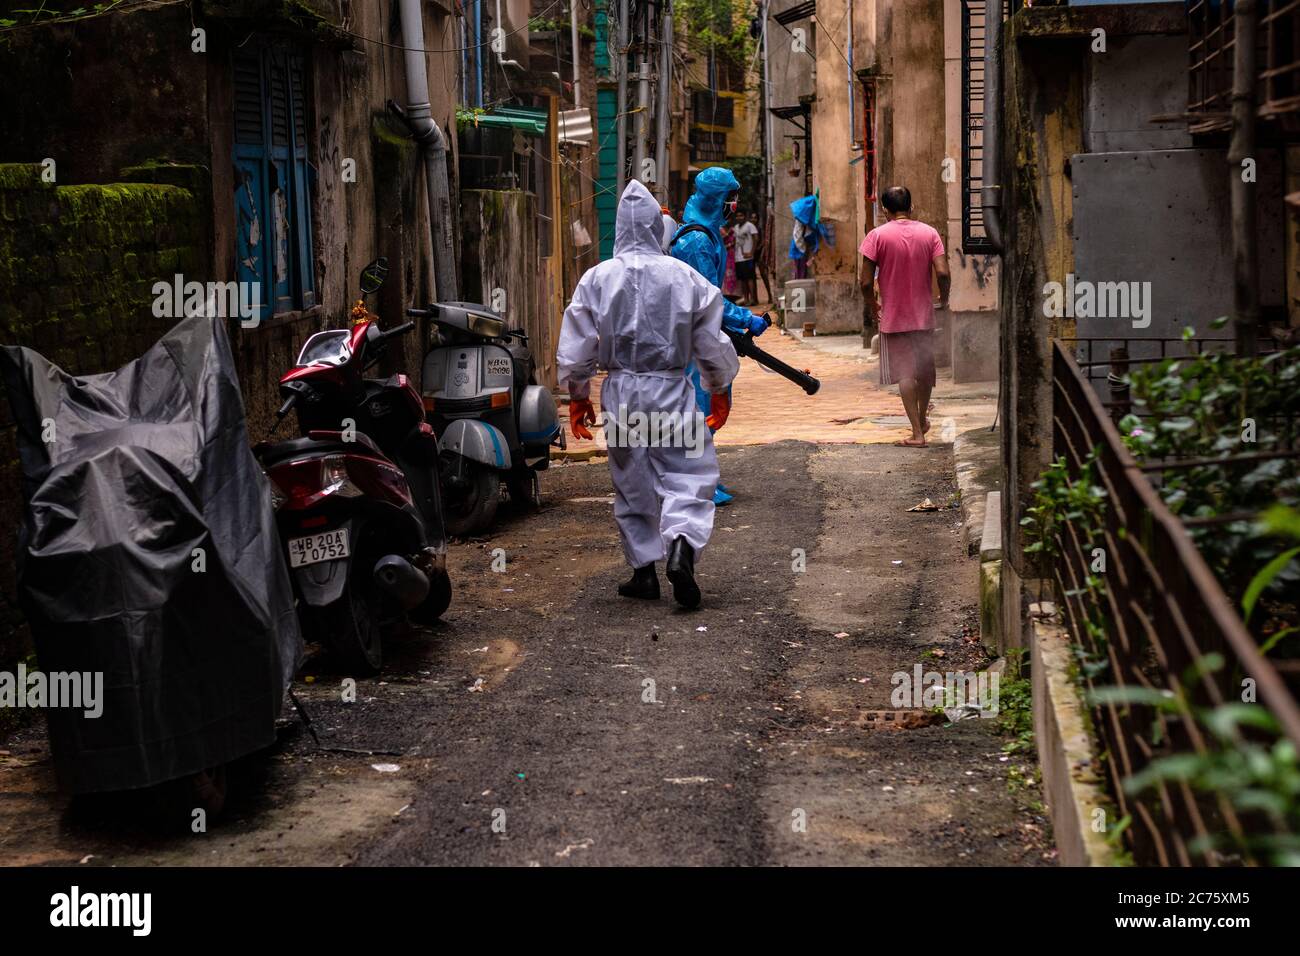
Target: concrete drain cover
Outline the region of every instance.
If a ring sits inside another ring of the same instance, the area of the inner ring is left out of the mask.
[[[901,709],[897,710],[876,710],[860,712],[855,721],[856,725],[865,730],[899,730],[914,729],[946,723],[947,719],[943,713],[920,709]]]
[[[871,423],[877,425],[893,427],[910,425],[909,419],[904,415],[895,415],[893,416],[884,416],[871,419]]]

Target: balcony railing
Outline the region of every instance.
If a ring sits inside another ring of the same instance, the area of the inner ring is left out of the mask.
[[[1229,0],[1189,0],[1187,5],[1189,48],[1189,85],[1188,112],[1195,115],[1190,126],[1193,133],[1223,132],[1229,130],[1235,37],[1233,5]],[[1257,60],[1257,89],[1258,115],[1264,119],[1282,119],[1300,115],[1300,0],[1257,0],[1258,17]]]
[[[1132,817],[1125,838],[1138,864],[1167,866],[1216,865],[1231,861],[1210,847],[1215,835],[1228,834],[1238,846],[1259,821],[1244,820],[1223,795],[1194,790],[1188,783],[1165,781],[1137,794],[1127,793],[1123,784],[1160,757],[1187,753],[1206,754],[1213,745],[1192,715],[1195,709],[1241,699],[1241,678],[1254,680],[1259,702],[1273,714],[1286,737],[1300,748],[1300,713],[1294,691],[1271,661],[1265,658],[1180,520],[1172,514],[1124,443],[1091,378],[1060,340],[1053,343],[1053,449],[1064,461],[1072,484],[1091,466],[1091,478],[1106,491],[1101,528],[1089,528],[1083,520],[1067,517],[1057,534],[1051,572],[1064,622],[1084,659],[1098,666],[1081,668],[1081,679],[1089,692],[1108,686],[1165,694],[1179,705],[1177,714],[1124,700],[1098,703],[1092,711],[1119,813]],[[1088,577],[1095,575],[1096,548],[1107,557],[1103,587],[1090,587]],[[1211,655],[1221,655],[1226,665],[1215,671],[1202,666]],[[1104,364],[1086,362],[1089,371]]]

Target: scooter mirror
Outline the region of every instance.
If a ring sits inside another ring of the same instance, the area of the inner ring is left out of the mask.
[[[360,286],[362,293],[366,295],[373,294],[383,285],[389,270],[386,257],[380,257],[373,261],[362,269],[360,279]]]

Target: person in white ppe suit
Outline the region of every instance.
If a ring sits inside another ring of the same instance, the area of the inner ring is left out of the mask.
[[[737,353],[721,332],[722,299],[718,290],[690,266],[661,252],[663,219],[658,203],[638,180],[630,181],[618,205],[613,257],[584,273],[566,310],[557,353],[559,380],[570,392],[570,424],[575,437],[592,438],[587,426],[597,423],[590,399],[590,383],[598,368],[609,371],[600,395],[615,495],[615,517],[633,576],[617,589],[622,596],[652,599],[660,597],[656,563],[666,558],[666,572],[678,603],[690,609],[699,605],[701,595],[694,578],[695,560],[711,536],[718,462],[709,430],[685,370],[694,361],[712,398],[707,424],[719,427],[729,412],[728,387],[738,371]]]

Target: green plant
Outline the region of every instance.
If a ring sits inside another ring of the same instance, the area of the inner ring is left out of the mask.
[[[535,17],[528,20],[528,29],[532,32],[553,32],[562,33],[565,37],[569,36],[571,27],[568,21]],[[591,27],[586,24],[579,24],[578,31],[581,37],[587,39],[595,39],[595,33]]]
[[[1285,597],[1300,587],[1300,566],[1283,526],[1251,519],[1262,501],[1274,501],[1293,512],[1300,507],[1300,472],[1293,459],[1248,457],[1253,452],[1267,452],[1287,446],[1300,422],[1300,347],[1255,358],[1216,352],[1171,359],[1136,368],[1128,377],[1135,407],[1142,415],[1128,415],[1118,423],[1125,444],[1138,460],[1180,462],[1179,466],[1158,471],[1157,491],[1173,513],[1184,518],[1212,519],[1189,527],[1189,533],[1230,598],[1241,603],[1244,617],[1259,641],[1277,656],[1300,656],[1295,603]],[[1212,520],[1240,514],[1240,520]]]
[[[1172,691],[1135,686],[1098,688],[1090,697],[1090,702],[1146,706],[1171,721],[1192,720],[1205,731],[1207,750],[1171,753],[1159,756],[1123,783],[1126,791],[1136,795],[1168,783],[1184,784],[1199,792],[1221,796],[1242,816],[1256,819],[1240,838],[1220,831],[1194,841],[1193,851],[1203,853],[1211,850],[1244,852],[1254,858],[1280,866],[1300,866],[1300,766],[1294,744],[1282,734],[1276,718],[1260,704],[1232,702],[1213,707],[1194,706],[1184,688],[1197,681],[1193,673]],[[1220,655],[1205,655],[1196,669],[1209,674],[1224,667]],[[1164,743],[1158,720],[1153,722],[1152,743],[1157,747]]]
[[[1059,554],[1059,539],[1065,532],[1066,523],[1073,524],[1083,534],[1085,543],[1094,539],[1103,529],[1107,494],[1095,477],[1096,453],[1095,448],[1082,463],[1077,477],[1071,478],[1069,464],[1063,456],[1050,463],[1038,480],[1031,485],[1034,501],[1020,522],[1030,543],[1024,552],[1050,557]]]
[[[728,158],[728,164],[740,184],[740,208],[751,213],[762,212],[765,194],[765,164],[760,156],[741,156]]]
[[[1271,586],[1300,560],[1300,545],[1283,552],[1272,559],[1258,571],[1247,586],[1241,600],[1244,621],[1249,624],[1261,598]],[[1300,540],[1300,510],[1282,505],[1275,505],[1261,516],[1259,523],[1261,534]],[[1260,653],[1267,654],[1288,638],[1300,633],[1300,625],[1293,623],[1278,623],[1273,627],[1261,632]]]
[[[1006,668],[999,681],[998,688],[998,727],[1001,733],[1010,738],[1002,749],[1007,755],[1034,751],[1034,740],[1031,681],[1023,672],[1023,649],[1013,648],[1006,652]]]
[[[67,0],[42,0],[38,7],[30,8],[14,9],[7,11],[11,16],[0,18],[0,29],[42,22],[66,21],[100,15],[109,12],[126,1],[117,0],[97,3],[92,6],[80,5],[72,5],[71,9],[64,10],[63,7],[69,5]]]
[[[749,0],[676,0],[673,6],[675,29],[692,53],[710,55],[724,59],[737,68],[746,70],[752,60],[756,42],[750,34],[750,19],[751,13]]]

